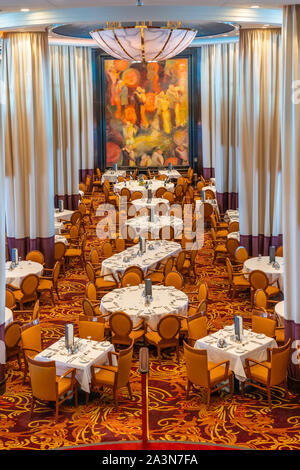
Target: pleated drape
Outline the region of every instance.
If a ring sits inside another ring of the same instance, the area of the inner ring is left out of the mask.
[[[239,117],[240,121],[239,160],[239,198],[241,242],[249,251],[251,255],[267,254],[270,243],[276,246],[282,243],[282,222],[281,199],[282,190],[281,179],[281,127],[280,123],[281,109],[281,30],[274,29],[270,30],[241,30],[239,47],[240,57],[240,93],[239,97],[240,107]]]
[[[65,207],[69,209],[76,209],[78,205],[78,186],[82,178],[82,173],[93,170],[94,166],[93,131],[93,94],[92,71],[91,49],[86,47],[66,46],[50,46],[53,119],[53,142],[55,203],[58,207],[58,200],[63,198]]]
[[[2,192],[2,202],[0,205],[0,395],[1,393],[1,389],[4,388],[5,374],[5,364],[6,360],[5,351],[4,332],[5,328],[5,261],[6,260],[5,255],[5,194],[6,193]],[[5,172],[4,159],[4,155],[1,151],[0,156],[0,187],[4,188],[5,180]],[[0,107],[2,107],[2,100],[0,100]]]
[[[300,381],[300,375],[296,347],[297,343],[300,344],[300,291],[299,287],[300,271],[300,145],[300,16],[300,5],[286,6],[283,10],[282,49],[283,58],[282,62],[283,70],[282,123],[282,161],[283,183],[283,240],[285,264],[284,280],[285,288],[285,324],[286,338],[292,338],[292,358],[289,368],[289,375]]]
[[[50,95],[49,55],[48,38],[47,33],[5,33],[2,46],[1,77],[3,85],[2,123],[1,152],[5,159],[6,220],[9,251],[14,247],[18,248],[20,255],[24,257],[29,250],[38,249],[44,253],[47,264],[51,264],[53,259],[54,233],[54,219],[52,215],[54,211],[53,172],[52,129],[52,115]]]
[[[228,209],[234,209],[238,207],[237,166],[238,126],[238,119],[239,51],[238,43],[233,42],[201,46],[201,88],[203,156],[204,178],[215,175],[218,202],[221,211],[224,212]]]

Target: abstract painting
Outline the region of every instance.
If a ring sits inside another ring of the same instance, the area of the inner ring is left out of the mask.
[[[173,166],[180,165],[189,165],[189,116],[188,75],[188,58],[177,58],[162,62],[140,63],[135,63],[122,60],[105,60],[105,92],[106,156],[106,165],[111,167],[115,163],[119,166],[146,167],[168,166],[170,162]]]

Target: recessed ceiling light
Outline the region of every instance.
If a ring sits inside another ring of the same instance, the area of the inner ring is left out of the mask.
[[[31,10],[27,8],[26,8],[21,8],[20,11],[23,12],[27,12]]]
[[[256,5],[254,5],[249,8],[260,8],[260,6]]]
[[[263,25],[263,28],[269,27],[270,25],[271,24],[267,24]]]

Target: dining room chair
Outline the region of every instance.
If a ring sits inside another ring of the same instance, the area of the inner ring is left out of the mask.
[[[209,408],[211,400],[211,394],[221,389],[229,387],[230,389],[230,398],[233,394],[233,375],[231,370],[229,369],[230,361],[226,360],[216,363],[208,361],[207,350],[203,349],[196,349],[185,342],[183,342],[184,352],[184,358],[186,366],[187,378],[186,399],[189,398],[190,389],[194,386],[200,387],[205,389],[207,393],[207,408]]]
[[[88,219],[91,225],[92,223],[91,212],[83,202],[81,202],[80,204],[79,202],[78,210],[81,212],[82,216],[82,220],[84,223],[85,218],[89,218]]]
[[[147,172],[148,176],[151,181],[153,178],[153,176],[149,168],[148,167]]]
[[[6,362],[11,360],[17,358],[20,372],[22,369],[21,356],[22,358],[21,337],[21,329],[22,321],[14,320],[5,327],[4,334],[5,352],[6,358]]]
[[[281,292],[279,287],[278,286],[269,285],[269,280],[266,274],[262,271],[257,269],[250,272],[248,278],[251,285],[251,303],[253,306],[254,294],[258,289],[263,289],[266,293],[269,299],[270,296],[271,297],[278,296]]]
[[[283,257],[283,247],[282,245],[278,247],[276,251],[275,256],[279,257]]]
[[[245,385],[248,384],[258,388],[267,392],[268,404],[270,411],[272,408],[271,392],[273,387],[278,387],[283,386],[286,395],[288,395],[287,382],[287,369],[290,358],[291,340],[290,337],[285,345],[275,348],[267,348],[267,359],[264,361],[258,361],[249,357],[245,359],[245,370],[247,378],[246,381],[241,382],[241,391],[243,396],[245,392]]]
[[[237,290],[241,290],[250,289],[251,287],[249,280],[245,278],[245,276],[240,272],[234,272],[233,267],[228,257],[227,256],[226,261],[227,270],[229,285],[228,292],[228,296],[229,296],[231,300],[235,298]]]
[[[189,345],[194,346],[195,342],[199,339],[204,337],[208,335],[208,329],[207,327],[208,319],[204,312],[200,311],[197,313],[193,315],[187,317],[187,331],[188,341]]]
[[[75,376],[76,369],[72,368],[69,369],[60,376],[56,376],[56,365],[55,361],[41,361],[35,360],[28,356],[28,364],[30,375],[30,382],[32,394],[31,411],[30,417],[32,420],[33,416],[34,408],[36,401],[43,402],[55,402],[55,420],[58,421],[59,407],[62,403],[75,396],[75,407],[78,408],[77,383]]]
[[[6,287],[5,292],[5,307],[11,309],[9,310],[13,310],[16,308],[17,304],[16,298],[14,294],[13,290],[10,289]]]
[[[127,199],[127,201],[128,203],[131,199],[131,192],[127,187],[123,187],[120,192],[120,194],[122,197]]]
[[[85,261],[85,252],[87,240],[87,233],[84,233],[80,242],[79,240],[78,243],[70,243],[70,244],[65,253],[65,257],[66,261],[72,260],[78,258],[79,258],[80,261],[83,268],[84,267]]]
[[[28,252],[25,259],[27,261],[31,261],[36,262],[44,266],[45,264],[45,259],[43,253],[42,253],[38,250],[33,250],[29,252]]]
[[[213,228],[211,228],[212,241],[213,245],[214,254],[213,259],[213,263],[214,265],[219,256],[223,257],[221,258],[227,257],[228,253],[227,254],[227,249],[225,243],[223,239],[218,240],[216,236],[215,232]]]
[[[207,223],[210,219],[210,217],[213,212],[213,208],[212,204],[211,204],[207,202],[203,202],[203,212],[204,222]]]
[[[167,191],[165,187],[164,186],[160,186],[162,187],[157,188],[155,193],[155,197],[158,198],[164,198],[164,193]]]
[[[90,339],[94,341],[102,342],[105,338],[105,322],[102,316],[94,316],[79,315],[78,322],[78,330],[79,338]]]
[[[229,223],[228,228],[228,232],[230,233],[235,232],[239,232],[240,228],[239,230],[239,222],[237,221],[233,221]]]
[[[105,241],[102,246],[101,249],[102,257],[105,259],[111,257],[113,254],[113,247],[110,241]]]
[[[157,269],[155,269],[151,270],[151,272],[147,274],[147,278],[151,279],[153,285],[154,284],[162,284],[167,274],[172,271],[174,261],[173,257],[168,257],[167,261],[164,263],[160,263]]]
[[[275,330],[277,326],[277,323],[275,315],[271,314],[261,307],[260,309],[254,309],[252,312],[252,321],[251,326],[254,333],[260,334],[264,334],[267,336],[275,339]]]
[[[185,285],[183,276],[179,272],[175,271],[171,271],[165,276],[164,281],[164,286],[169,287],[169,286],[173,286],[176,289],[181,290],[184,288],[184,284]]]
[[[19,305],[21,310],[25,309],[24,308],[24,304],[27,303],[32,302],[37,300],[37,291],[39,283],[39,277],[35,274],[30,274],[26,275],[21,282],[20,289],[16,288],[13,292],[16,299],[16,301]]]
[[[229,224],[228,222],[221,219],[220,213],[218,209],[216,208],[214,208],[213,211],[214,214],[219,228],[229,229],[228,228]]]
[[[165,199],[169,201],[169,203],[173,203],[174,201],[174,195],[170,190],[169,192],[168,190],[163,193],[163,199]]]
[[[186,315],[182,315],[181,324],[181,332],[183,336],[187,336],[188,334],[188,322],[190,318],[197,316],[197,315],[202,316],[207,314],[207,301],[203,299],[197,306],[189,307],[189,308]]]
[[[43,271],[47,274],[44,277],[44,275],[39,278],[39,284],[37,290],[39,294],[41,294],[45,292],[49,292],[50,295],[52,300],[53,305],[55,305],[54,290],[59,300],[60,298],[58,290],[58,279],[60,271],[61,266],[59,261],[58,260],[55,264],[53,269],[48,268]]]
[[[143,197],[143,193],[140,191],[134,191],[131,196],[131,201],[137,200],[138,199],[142,199]]]
[[[204,200],[211,199],[209,200],[215,199],[216,196],[215,195],[214,191],[210,189],[206,189],[204,192]]]
[[[231,261],[234,262],[235,262],[235,253],[237,249],[240,245],[239,241],[235,238],[227,238],[225,245]]]
[[[157,237],[161,240],[165,240],[174,241],[175,235],[175,231],[173,226],[169,225],[170,226],[164,226],[160,228],[159,233],[159,237]]]
[[[92,264],[88,261],[85,265],[86,274],[87,274],[89,281],[90,281],[95,285],[98,292],[101,293],[106,293],[107,291],[118,287],[118,281],[114,278],[112,273],[113,280],[106,280],[104,276],[100,276],[96,274],[95,270]]]
[[[145,334],[145,338],[146,342],[156,347],[159,361],[161,361],[161,352],[163,349],[175,347],[176,351],[178,365],[180,361],[179,352],[179,336],[181,325],[181,318],[179,315],[167,314],[160,319],[157,325],[157,329],[153,328],[151,325],[146,322],[147,331]]]
[[[186,292],[189,298],[189,307],[190,314],[194,314],[197,307],[201,302],[208,302],[209,289],[206,281],[199,281],[197,285],[197,289],[198,290]]]
[[[249,255],[245,247],[243,246],[239,246],[236,250],[234,256],[235,256],[235,260],[239,263],[244,263],[248,258],[249,260]]]
[[[134,273],[138,276],[140,280],[140,284],[142,284],[144,281],[144,272],[140,266],[138,266],[132,265],[125,269],[123,276],[124,275],[130,273]]]
[[[112,344],[125,345],[130,345],[132,341],[135,342],[144,338],[144,332],[145,334],[144,325],[144,321],[142,318],[134,327],[132,321],[129,315],[124,312],[113,312],[109,318],[109,322],[110,328],[112,335]]]
[[[125,239],[124,239],[120,236],[115,239],[115,247],[114,251],[118,253],[125,251],[126,247],[126,243]]]
[[[120,283],[120,287],[123,288],[130,286],[137,286],[141,283],[141,279],[139,274],[135,272],[131,271],[131,272],[124,273],[124,274],[121,279]]]
[[[117,412],[119,410],[118,393],[119,389],[126,387],[128,391],[130,399],[132,399],[132,394],[130,384],[130,373],[132,365],[133,347],[134,343],[132,341],[128,348],[124,349],[117,353],[113,351],[108,351],[108,365],[94,364],[91,367],[91,382],[90,391],[96,391],[104,387],[108,387],[112,389]],[[117,366],[113,365],[113,355],[117,360]],[[90,395],[86,392],[86,404],[88,401]]]
[[[219,227],[216,221],[215,217],[216,216],[212,213],[210,217],[211,227],[214,229],[216,236],[217,239],[223,238],[227,238],[227,236],[229,232],[229,230],[222,228]]]
[[[65,243],[59,241],[54,243],[54,262],[58,262],[60,263],[64,273],[65,275],[65,254],[67,247]]]
[[[40,323],[39,319],[33,321],[21,326],[21,345],[25,367],[23,380],[23,384],[25,384],[28,372],[28,364],[27,357],[34,357],[43,350],[43,341]]]
[[[33,321],[40,318],[40,303],[39,299],[37,300],[36,300],[34,305],[32,309],[20,310],[13,310],[13,316],[15,320],[20,314],[24,319],[24,312],[26,315],[26,319],[29,315],[31,317],[29,321]]]

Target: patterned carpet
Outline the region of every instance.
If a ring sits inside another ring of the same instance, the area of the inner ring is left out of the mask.
[[[273,411],[268,410],[266,394],[254,388],[247,388],[245,398],[236,393],[232,400],[227,393],[222,391],[213,395],[210,410],[206,409],[204,392],[194,389],[188,402],[185,398],[186,375],[182,352],[179,366],[176,361],[174,353],[167,351],[163,353],[163,360],[159,364],[154,350],[150,347],[150,439],[157,441],[186,441],[238,446],[245,448],[274,450],[287,449],[300,449],[300,409],[299,396],[293,393],[286,397],[282,388],[276,388],[272,394]],[[141,439],[141,397],[140,376],[138,370],[138,345],[136,345],[131,376],[133,399],[129,400],[126,389],[120,396],[120,410],[116,412],[109,389],[101,396],[92,393],[89,403],[85,406],[85,394],[79,393],[79,408],[75,408],[73,400],[65,402],[60,409],[59,422],[55,423],[53,406],[44,404],[36,405],[34,417],[30,420],[31,393],[29,384],[22,385],[23,374],[19,372],[17,362],[12,361],[7,364],[7,391],[0,399],[0,449],[52,449],[103,442],[134,441]],[[207,281],[209,288],[208,325],[211,330],[216,330],[232,322],[234,313],[242,315],[246,322],[250,321],[251,309],[248,293],[240,293],[234,301],[228,299],[224,264],[222,260],[215,266],[211,265],[213,253],[210,236],[206,234],[204,247],[200,250],[197,260],[197,277]],[[80,265],[74,263],[67,267],[66,276],[60,278],[59,289],[61,300],[53,307],[46,293],[41,299],[41,321],[44,345],[48,346],[64,334],[64,323],[77,321],[81,308],[87,278]],[[89,228],[87,251],[100,242],[95,235],[95,229]]]

